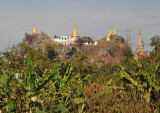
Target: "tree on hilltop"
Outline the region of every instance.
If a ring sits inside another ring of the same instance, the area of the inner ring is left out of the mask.
[[[152,38],[151,37],[151,41],[150,46],[153,47],[154,47],[155,51],[160,50],[160,36],[156,35]]]

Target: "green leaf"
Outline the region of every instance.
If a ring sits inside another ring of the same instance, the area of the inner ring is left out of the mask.
[[[88,78],[92,75],[90,74],[89,74],[82,79],[83,80],[88,80]]]
[[[100,92],[93,97],[93,99],[96,99],[105,95],[113,91],[113,89],[111,88]]]
[[[107,85],[110,85],[112,83],[112,79],[111,78],[108,82],[107,80]]]
[[[156,91],[159,91],[160,90],[160,86],[156,85],[154,81],[153,82],[153,77],[147,76],[148,80],[150,85],[156,89]]]
[[[55,111],[55,112],[68,113],[69,112],[69,108],[65,107],[65,104],[61,103],[57,105]]]
[[[125,78],[130,81],[130,82],[136,86],[142,91],[144,90],[142,88],[144,87],[142,85],[137,82],[137,81],[132,78],[128,72],[127,73],[122,65],[121,67],[122,71],[120,71],[121,76]]]
[[[67,79],[66,83],[68,83],[71,79],[74,74],[73,70],[74,72],[74,68],[72,64],[71,63],[67,77]]]
[[[77,85],[77,91],[80,96],[82,93],[82,89],[80,85]]]
[[[85,99],[83,98],[75,98],[74,103],[77,104],[84,103]]]
[[[38,110],[33,113],[46,113],[44,111]]]
[[[5,92],[6,92],[11,95],[14,96],[14,93],[12,87],[6,83],[6,84],[0,81],[0,88]]]
[[[14,113],[16,110],[17,109],[16,106],[11,99],[8,99],[7,102],[7,108],[9,113]]]
[[[61,93],[62,98],[63,97],[66,97],[68,95],[65,93]]]
[[[73,72],[74,68],[72,64],[70,64],[67,68],[67,69],[63,78],[62,82],[65,84],[67,84],[71,79],[74,73]]]
[[[40,84],[36,90],[36,91],[40,91],[43,87],[44,89],[44,87],[54,76],[54,74],[49,74],[51,75],[47,76],[43,83],[41,85]]]
[[[34,73],[32,62],[30,56],[27,60],[28,73],[27,76],[28,74],[27,79],[28,90],[31,91],[34,89],[35,85],[35,71]]]
[[[157,74],[158,76],[158,71],[160,70],[160,66],[158,61],[155,71],[155,76]]]

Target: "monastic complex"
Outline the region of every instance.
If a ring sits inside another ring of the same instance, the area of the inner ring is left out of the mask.
[[[58,37],[55,35],[52,40],[59,43],[67,45],[68,44],[75,44],[76,40],[80,37],[79,36],[77,32],[76,25],[74,25],[74,29],[72,35],[73,36],[62,36]],[[135,58],[138,59],[142,57],[148,56],[147,55],[146,51],[145,51],[143,46],[141,34],[141,30],[139,30],[139,35],[137,47],[136,51],[134,53]],[[112,32],[111,27],[107,35],[104,39],[108,42],[112,41],[120,43],[124,43],[124,39],[120,36],[118,36],[116,32],[116,28],[114,26],[114,31],[112,35]],[[83,43],[86,45],[90,44],[94,44],[92,43],[94,42],[87,39],[83,39]],[[33,30],[33,35],[37,34],[37,30],[35,26]],[[99,41],[95,41],[94,45],[98,45]]]
[[[62,36],[58,37],[55,35],[52,39],[53,41],[63,44],[67,45],[68,44],[75,44],[75,42],[76,42],[78,38],[80,38],[80,36],[78,34],[76,27],[76,25],[74,25],[74,29],[72,35],[73,36]],[[115,27],[114,26],[114,31],[112,35],[112,32],[111,27],[107,35],[106,40],[107,41],[115,41],[116,42],[117,41],[118,42],[121,37],[117,35]],[[84,45],[94,44],[92,43],[94,42],[88,39],[82,39]],[[37,30],[35,26],[33,30],[33,35],[37,34]],[[97,42],[96,40],[94,45],[98,45],[98,40]],[[124,42],[123,40],[122,43]]]
[[[116,33],[116,29],[114,26],[114,30],[113,33],[111,27],[106,37],[105,35],[104,38],[94,41],[89,37],[81,37],[79,36],[75,25],[74,27],[72,35],[73,36],[63,36],[57,37],[56,35],[52,38],[51,38],[46,34],[42,32],[40,33],[38,33],[36,27],[33,28],[33,30],[32,34],[29,34],[25,33],[25,38],[23,41],[23,42],[28,44],[35,48],[40,50],[45,51],[45,45],[49,43],[54,45],[54,44],[58,45],[60,44],[61,50],[60,52],[61,56],[65,56],[68,57],[73,55],[74,53],[72,49],[75,47],[79,49],[81,51],[95,51],[97,52],[97,56],[100,53],[105,53],[107,52],[110,56],[115,57],[114,51],[118,50],[126,46],[124,38]],[[137,48],[134,54],[135,59],[143,58],[147,57],[147,53],[144,49],[142,41],[141,30],[139,30],[139,34]],[[61,44],[63,44],[67,46],[62,46]],[[82,46],[82,45],[86,45],[87,46]],[[58,43],[55,43],[56,42]],[[89,45],[91,46],[88,46]]]
[[[72,36],[61,36],[59,37],[55,35],[52,39],[53,41],[66,45],[71,44],[75,44],[75,43],[80,36],[78,34],[76,27],[76,25],[74,25],[74,27],[73,31]],[[105,39],[107,42],[110,41],[118,42],[123,43],[124,43],[124,41],[122,37],[118,36],[116,32],[116,28],[114,26],[114,32],[112,33],[111,27]],[[81,40],[84,45],[86,45],[93,44],[93,41],[89,39],[83,38]],[[34,26],[32,34],[34,35],[38,35],[37,32],[36,26],[35,28]],[[99,41],[95,41],[94,40],[94,45],[98,45]]]

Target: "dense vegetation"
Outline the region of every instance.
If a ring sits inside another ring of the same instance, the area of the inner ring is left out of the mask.
[[[147,112],[158,112],[160,109],[160,94],[159,96],[160,88],[160,36],[156,36],[151,39],[151,46],[154,47],[153,51],[149,53],[148,57],[141,59],[135,60],[130,48],[126,48],[122,50],[122,56],[120,63],[116,64],[106,63],[102,61],[100,66],[90,62],[91,59],[86,52],[82,53],[76,53],[74,58],[60,60],[57,58],[58,54],[55,49],[55,48],[51,46],[47,46],[45,52],[35,49],[25,44],[20,44],[16,47],[12,47],[10,51],[2,52],[0,59],[0,108],[1,112],[15,112],[19,113],[26,112],[40,113],[47,112],[51,113],[56,112],[61,112],[65,113],[72,112],[78,113],[87,112],[102,112],[100,113],[109,112],[118,112],[133,113],[138,112],[142,113]],[[17,47],[21,48],[21,52],[23,51],[24,55],[18,55],[17,51]]]

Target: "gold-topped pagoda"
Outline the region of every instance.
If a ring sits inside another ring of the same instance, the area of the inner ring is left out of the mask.
[[[110,30],[109,34],[111,37],[112,34],[111,27]]]
[[[36,28],[34,26],[33,33],[34,34],[38,33],[37,32]]]
[[[107,40],[107,41],[110,40],[110,33],[108,31]]]
[[[117,35],[116,30],[116,28],[114,26],[114,34],[112,35],[116,36]]]
[[[112,32],[111,27],[107,35],[107,39],[105,40],[109,41],[110,40],[110,36],[112,36]]]
[[[76,25],[74,25],[74,29],[73,32],[72,37],[79,37],[76,29]]]

